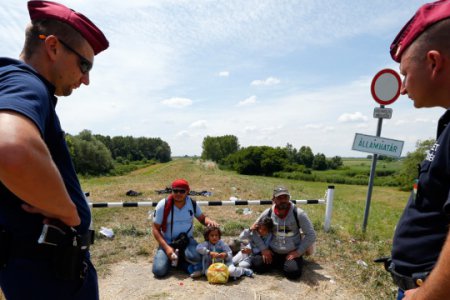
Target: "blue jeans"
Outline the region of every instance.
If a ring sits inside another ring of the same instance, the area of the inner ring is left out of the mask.
[[[163,248],[159,247],[154,258],[153,263],[152,271],[155,277],[164,277],[170,272],[171,262],[167,256]],[[189,264],[197,264],[201,261],[202,257],[196,250],[197,243],[194,238],[190,238],[189,244],[186,248],[184,252],[184,259],[179,261],[179,267],[186,272]]]

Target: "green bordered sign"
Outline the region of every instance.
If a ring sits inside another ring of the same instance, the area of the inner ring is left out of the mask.
[[[356,133],[355,136],[352,148],[352,150],[377,154],[387,156],[400,157],[404,143],[403,141],[374,136],[367,135]]]

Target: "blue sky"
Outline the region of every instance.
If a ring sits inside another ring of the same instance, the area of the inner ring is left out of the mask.
[[[67,98],[61,98],[57,107],[63,129],[74,135],[86,128],[97,134],[114,136],[159,137],[169,143],[173,155],[200,155],[203,138],[207,136],[236,135],[242,147],[253,145],[284,146],[289,143],[298,148],[304,145],[311,147],[314,153],[323,153],[327,156],[365,156],[369,153],[358,152],[351,149],[356,132],[375,136],[377,121],[373,116],[373,109],[379,106],[370,95],[370,84],[375,74],[385,68],[398,69],[398,65],[391,60],[388,49],[396,34],[424,1],[404,0],[343,1],[333,0],[245,0],[214,1],[180,0],[132,0],[128,1],[72,0],[60,2],[86,15],[100,27],[110,41],[110,48],[96,57],[89,87],[83,86]],[[405,141],[402,155],[414,150],[417,141],[434,137],[438,118],[445,111],[441,108],[415,110],[408,97],[402,96],[390,106],[394,110],[392,119],[383,121],[382,137]],[[29,19],[25,1],[3,1],[0,13],[0,56],[18,57],[23,44],[24,29]]]

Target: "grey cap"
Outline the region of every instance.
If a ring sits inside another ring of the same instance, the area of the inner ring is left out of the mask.
[[[286,195],[290,196],[290,194],[287,188],[283,186],[278,186],[274,188],[273,193],[273,197],[278,197],[282,195]]]

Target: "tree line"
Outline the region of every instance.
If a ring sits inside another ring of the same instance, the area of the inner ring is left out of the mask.
[[[254,175],[261,175],[272,176],[275,172],[284,171],[302,170],[306,172],[308,169],[319,170],[335,169],[343,164],[341,157],[336,156],[328,160],[323,153],[313,153],[310,147],[303,146],[297,150],[289,143],[284,147],[256,146],[240,147],[237,137],[232,135],[214,137],[208,136],[204,138],[202,145],[202,159],[212,160],[218,163],[223,167],[229,169],[234,170],[241,174]]]
[[[368,170],[356,170],[343,166],[342,158],[338,156],[327,158],[321,153],[314,154],[309,146],[303,146],[296,150],[289,142],[285,147],[254,146],[240,147],[237,137],[230,135],[214,137],[208,136],[204,138],[202,146],[202,159],[207,159],[215,161],[223,168],[233,170],[241,174],[272,176],[309,181],[323,181],[332,183],[368,185]],[[385,156],[379,156],[378,160],[387,162],[400,160],[400,168],[393,170],[376,169],[375,185],[396,186],[403,190],[411,190],[412,186],[418,175],[418,166],[425,159],[428,150],[435,142],[434,138],[416,142],[416,150],[399,159]],[[322,171],[340,169],[340,173],[312,173],[312,171]],[[368,158],[372,158],[371,154]]]
[[[90,130],[83,130],[77,135],[66,134],[65,138],[77,173],[85,175],[103,175],[120,173],[120,169],[125,165],[131,166],[136,163],[167,162],[171,160],[171,150],[168,143],[159,138],[149,138],[143,137],[135,138],[131,136],[115,136],[113,137],[96,134],[92,134]],[[128,170],[133,167],[127,167]]]

